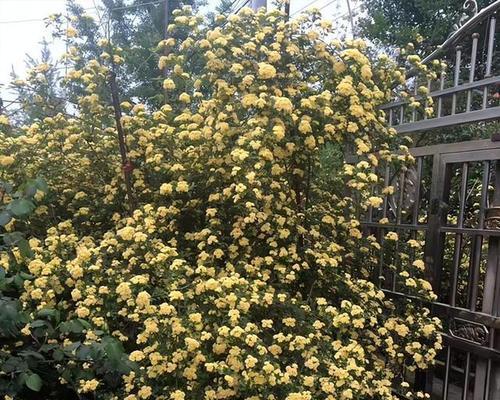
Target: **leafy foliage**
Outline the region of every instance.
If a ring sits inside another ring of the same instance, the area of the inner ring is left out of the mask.
[[[397,0],[365,0],[362,7],[367,14],[359,19],[359,33],[377,44],[390,48],[405,47],[409,42],[422,41],[419,50],[427,54],[437,46],[443,43],[453,30],[453,25],[457,23],[464,11],[462,7],[464,0],[421,0],[417,1]],[[488,0],[477,1],[479,9],[490,4]]]

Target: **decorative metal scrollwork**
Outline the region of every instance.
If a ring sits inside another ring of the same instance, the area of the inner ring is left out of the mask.
[[[486,229],[499,230],[500,230],[500,206],[495,206],[497,207],[491,207],[486,209],[484,225]]]
[[[453,25],[453,31],[457,31],[471,18],[475,16],[478,12],[478,6],[476,0],[466,0],[463,5],[463,7],[462,7],[464,11],[461,16],[459,20],[456,24]]]
[[[489,331],[487,327],[481,324],[476,323],[464,320],[458,318],[454,318],[450,325],[449,331],[450,335],[456,338],[462,339],[480,345],[486,345],[488,341]]]

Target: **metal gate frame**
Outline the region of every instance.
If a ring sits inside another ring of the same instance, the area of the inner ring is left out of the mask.
[[[493,139],[418,147],[410,149],[416,161],[413,177],[413,203],[406,201],[413,210],[402,216],[407,176],[402,171],[395,179],[398,193],[391,199],[385,196],[380,217],[391,216],[391,223],[380,223],[370,208],[362,225],[376,235],[382,247],[379,270],[374,272],[374,278],[390,297],[409,298],[397,284],[398,265],[402,262],[397,246],[390,255],[384,254],[384,234],[389,230],[400,232],[413,239],[425,237],[424,256],[426,277],[438,295],[443,286],[450,293],[424,305],[448,324],[443,335],[446,347],[441,365],[429,371],[419,371],[414,378],[415,388],[430,393],[434,391],[433,400],[500,400],[500,142]],[[419,86],[425,86],[434,103],[432,115],[416,110],[407,97],[396,94],[395,100],[379,108],[385,112],[387,123],[400,134],[413,134],[466,124],[500,120],[500,101],[496,101],[500,85],[499,51],[498,40],[500,31],[496,22],[500,11],[500,0],[494,1],[479,12],[476,1],[466,0],[463,7],[470,15],[463,15],[455,30],[441,46],[422,61],[426,64],[442,59],[452,66],[448,77],[444,68],[434,81],[411,70],[409,83],[413,88],[413,98],[428,105],[428,101],[417,94]],[[465,201],[470,172],[481,181],[481,192],[476,194],[480,204],[474,218],[474,225],[464,223],[464,215],[471,212]],[[456,365],[463,370],[462,392],[458,395],[450,382],[456,381]],[[453,225],[448,224],[449,204],[459,204],[453,215],[457,223]],[[382,173],[386,186],[392,185],[389,166]],[[491,209],[498,213],[493,218],[498,226],[489,226]],[[494,192],[491,197],[487,190],[492,176]],[[425,207],[426,220],[419,220],[419,213]],[[393,268],[387,268],[389,257],[394,257]],[[428,173],[428,160],[432,160],[432,172]],[[462,253],[467,253],[466,263],[462,262]],[[425,202],[421,206],[422,193],[425,193]],[[458,365],[456,359],[458,353],[461,357]],[[422,185],[424,171],[426,183]],[[466,244],[469,251],[462,250]]]
[[[500,142],[485,140],[441,145],[413,149],[412,154],[418,159],[423,156],[432,156],[433,162],[430,208],[424,255],[428,277],[436,293],[440,288],[444,250],[445,235],[449,233],[455,235],[455,244],[452,279],[450,290],[451,295],[450,304],[434,302],[431,308],[436,315],[451,320],[468,321],[470,330],[462,330],[461,335],[451,330],[443,334],[447,350],[442,399],[448,399],[448,383],[451,360],[451,352],[453,347],[459,348],[467,352],[463,399],[467,399],[467,390],[470,378],[470,364],[471,354],[477,355],[478,359],[476,367],[473,400],[500,399],[500,366],[495,362],[500,362],[500,320],[499,316],[500,300],[500,230],[488,229],[485,223],[487,207],[500,206]],[[483,164],[480,208],[477,228],[463,227],[469,162],[479,162]],[[469,310],[456,307],[455,300],[458,278],[458,270],[461,257],[460,248],[464,235],[470,235],[472,239],[472,249],[470,270],[468,282],[469,294]],[[451,187],[451,164],[461,164],[462,175],[459,197],[460,201],[457,226],[451,227],[446,225],[447,208]],[[488,251],[484,284],[482,307],[480,311],[475,311],[479,287],[480,261],[482,244],[488,240]],[[490,180],[490,163],[496,160],[494,176],[494,192],[491,204],[488,204],[488,187]],[[487,342],[480,344],[470,338],[480,330],[486,334]],[[431,372],[427,374],[425,388],[427,392],[432,392],[432,382],[433,376]]]
[[[369,212],[363,226],[378,236],[381,241],[386,231],[409,232],[414,239],[419,231],[425,233],[424,257],[426,268],[426,277],[431,283],[435,292],[439,293],[442,281],[445,235],[453,235],[455,243],[450,291],[451,297],[448,303],[437,301],[425,304],[432,312],[448,324],[450,328],[442,333],[445,346],[445,373],[440,394],[434,395],[433,399],[454,400],[459,397],[449,395],[449,381],[452,364],[452,352],[458,350],[467,353],[463,389],[460,399],[469,400],[500,400],[500,229],[491,229],[487,224],[487,211],[492,207],[500,207],[500,143],[488,140],[466,142],[413,148],[411,152],[416,160],[416,188],[410,224],[402,222],[401,213],[403,197],[397,192],[397,215],[395,223],[381,223],[373,220],[373,212]],[[478,225],[474,228],[464,226],[465,202],[469,167],[470,163],[482,163],[482,181]],[[455,297],[458,281],[458,270],[462,254],[460,248],[462,242],[468,235],[471,239],[471,260],[467,282],[468,292],[468,307],[457,306]],[[460,202],[456,227],[446,224],[451,186],[452,166],[459,165],[462,173],[459,194]],[[432,159],[431,185],[426,223],[419,223],[418,216],[421,199],[421,183],[423,171],[423,161],[426,157]],[[394,277],[388,288],[381,285],[385,293],[392,298],[413,298],[397,288],[395,278],[397,271],[384,271],[384,254],[382,250],[378,278],[391,273]],[[415,389],[433,393],[434,389],[434,370],[419,371],[415,379]],[[483,290],[479,294],[479,268],[483,242],[488,248]],[[381,217],[385,218],[388,214],[387,196],[383,205]],[[492,177],[495,190],[491,197],[488,193],[488,187]],[[478,295],[482,295],[482,306],[480,310],[475,309]],[[399,180],[401,193],[406,183],[404,173]],[[473,378],[474,382],[473,396],[469,397],[468,387]],[[385,167],[385,185],[389,185],[389,168]],[[476,360],[475,371],[471,372],[471,360]],[[454,322],[459,322],[459,329],[453,329]]]

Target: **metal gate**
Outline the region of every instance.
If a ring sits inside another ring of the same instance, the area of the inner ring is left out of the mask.
[[[438,296],[436,301],[427,305],[436,316],[440,317],[444,324],[443,334],[445,349],[439,356],[434,370],[412,376],[406,376],[406,380],[412,380],[417,389],[423,389],[437,400],[485,399],[496,400],[500,398],[500,228],[500,143],[484,140],[416,148],[412,152],[416,159],[415,169],[399,174],[394,174],[387,168],[385,172],[387,183],[398,188],[394,196],[386,200],[378,215],[372,212],[364,225],[383,242],[383,238],[388,231],[397,232],[402,244],[407,239],[425,241],[424,256],[429,280]],[[404,289],[398,280],[398,269],[393,266],[414,260],[388,260],[388,252],[382,252],[380,274],[382,287],[387,294],[393,297],[405,296]],[[408,185],[412,187],[410,194],[404,189]]]
[[[394,194],[386,196],[381,210],[369,210],[363,225],[366,230],[374,234],[382,245],[379,268],[374,277],[390,297],[408,297],[399,276],[401,266],[412,261],[415,255],[400,248],[410,241],[422,242],[426,275],[438,297],[435,301],[426,305],[443,323],[444,350],[439,355],[435,366],[429,371],[405,372],[405,379],[413,383],[416,389],[425,390],[434,400],[500,400],[500,142],[497,134],[489,139],[415,147],[411,151],[416,160],[415,166],[403,172],[391,170],[388,166],[378,172],[384,177],[386,187],[392,185],[396,189]],[[500,1],[495,1],[479,13],[475,2],[469,0],[463,6],[473,11],[469,19],[462,18],[463,25],[435,52],[425,59],[427,63],[437,58],[446,58],[453,67],[453,74],[448,78],[445,72],[434,82],[419,80],[418,76],[412,78],[416,99],[418,85],[426,85],[435,104],[433,116],[427,116],[409,107],[409,101],[403,98],[381,107],[386,113],[388,123],[400,133],[412,134],[423,131],[439,132],[442,128],[473,123],[483,126],[485,121],[500,120],[500,66],[496,19],[500,6]],[[383,242],[388,231],[395,231],[400,239],[390,251]]]

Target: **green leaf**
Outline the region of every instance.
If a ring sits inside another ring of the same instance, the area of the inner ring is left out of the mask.
[[[74,333],[78,334],[83,332],[84,328],[81,323],[77,320],[69,320],[71,321],[62,322],[59,326],[59,330],[64,333]]]
[[[4,226],[8,224],[11,220],[12,219],[12,215],[7,211],[2,211],[0,214],[0,226]]]
[[[64,352],[59,349],[58,349],[54,351],[52,356],[54,360],[59,361],[63,360],[65,355],[64,356]]]
[[[88,330],[92,328],[91,324],[87,321],[82,319],[77,319],[78,323],[79,321],[80,323],[84,328]]]
[[[31,258],[34,256],[33,252],[30,247],[29,243],[26,239],[22,238],[23,239],[19,240],[18,245],[21,255],[22,256],[25,258]]]
[[[103,338],[102,343],[104,344],[104,348],[107,355],[110,360],[113,361],[118,362],[121,358],[121,357],[124,353],[123,348],[120,342],[117,340],[111,337],[105,337],[107,338]]]
[[[16,232],[7,233],[3,235],[4,241],[4,243],[8,246],[16,246],[19,241],[19,240],[23,239],[23,236],[21,232],[14,231]]]
[[[27,197],[32,197],[36,194],[37,190],[37,188],[33,181],[29,181],[26,185],[24,189],[24,195]]]
[[[38,312],[38,316],[42,318],[51,317],[55,317],[57,313],[57,310],[50,308],[44,308],[46,309],[42,309]]]
[[[37,392],[40,391],[40,390],[42,386],[42,381],[39,375],[37,374],[33,374],[29,376],[26,381],[26,386],[30,389]]]
[[[34,181],[37,188],[37,189],[42,191],[45,193],[47,193],[49,189],[48,185],[45,180],[41,177],[37,177]]]
[[[8,205],[8,209],[16,216],[21,217],[29,215],[35,208],[35,205],[29,200],[22,198],[15,200]]]
[[[9,183],[4,181],[0,181],[0,189],[4,189],[2,190],[7,194],[11,194],[13,188],[12,184]]]
[[[47,322],[42,320],[36,320],[32,322],[31,321],[30,327],[33,328],[41,327],[46,326]]]
[[[41,354],[35,351],[32,351],[27,350],[19,352],[19,356],[20,355],[25,358],[28,357],[37,358],[35,359],[41,360],[45,360],[45,357]]]
[[[33,280],[35,277],[32,275],[25,272],[20,272],[19,275],[22,279],[27,280]]]

